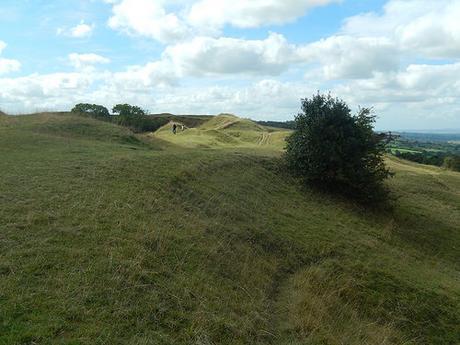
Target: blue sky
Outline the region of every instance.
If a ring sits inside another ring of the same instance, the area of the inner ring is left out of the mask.
[[[308,97],[317,91],[328,92],[347,101],[354,110],[359,106],[373,106],[379,117],[378,129],[429,129],[460,128],[460,26],[456,18],[460,18],[460,1],[390,0],[386,1],[338,0],[212,0],[1,0],[0,9],[0,108],[12,113],[29,112],[39,110],[65,110],[79,102],[101,103],[108,107],[121,102],[137,104],[152,112],[211,113],[229,112],[256,119],[289,120],[298,112],[301,98]]]

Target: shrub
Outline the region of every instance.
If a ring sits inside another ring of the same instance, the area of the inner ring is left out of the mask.
[[[166,118],[164,118],[146,115],[146,112],[137,106],[133,106],[128,104],[117,104],[113,109],[113,113],[118,114],[118,116],[114,116],[114,121],[120,125],[125,126],[130,128],[136,132],[151,132],[155,131],[162,126],[169,122]]]
[[[333,191],[337,191],[357,199],[368,202],[384,201],[388,194],[383,182],[391,174],[384,164],[385,147],[391,138],[385,134],[378,134],[373,131],[373,125],[376,118],[368,107],[359,110],[358,114],[353,116],[349,107],[344,101],[324,95],[318,94],[309,99],[302,99],[302,112],[296,116],[294,133],[287,140],[286,160],[290,169],[296,174],[303,178],[306,183]]]
[[[444,163],[443,166],[448,169],[451,170],[455,171],[460,172],[460,156],[449,156],[444,159]]]
[[[110,120],[110,115],[108,109],[103,106],[95,104],[89,104],[82,103],[75,105],[71,112],[76,113],[82,115],[88,115],[97,118],[106,120]]]
[[[122,117],[129,117],[146,115],[146,113],[144,110],[137,106],[133,106],[128,104],[118,104],[112,108],[114,109],[112,110],[114,114],[117,114]]]

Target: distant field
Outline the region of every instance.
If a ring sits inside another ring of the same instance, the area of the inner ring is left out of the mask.
[[[440,166],[445,166],[445,162],[456,157],[460,157],[460,143],[451,142],[447,140],[455,137],[455,134],[431,134],[421,133],[409,134],[405,133],[395,139],[388,147],[387,152],[400,158],[423,164],[427,164],[442,167]]]
[[[305,344],[357,345],[368,344],[454,345],[460,337],[460,174],[392,158],[386,162],[397,175],[388,182],[395,199],[393,210],[373,211],[306,189],[286,173],[279,161],[288,131],[278,131],[229,115],[202,119],[173,136],[170,123],[155,133],[139,135],[113,124],[67,114],[42,114],[17,117],[0,116],[0,344],[242,344],[296,345]]]
[[[396,147],[391,147],[391,151],[393,154],[397,152],[396,151],[404,152],[417,153],[421,152],[422,151],[407,149],[408,148]]]

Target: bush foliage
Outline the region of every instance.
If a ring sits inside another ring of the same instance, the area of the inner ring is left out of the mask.
[[[108,110],[108,109],[103,106],[95,104],[80,103],[80,104],[75,105],[71,112],[76,113],[83,115],[88,115],[97,118],[101,119],[110,120],[110,114]]]
[[[145,111],[138,106],[134,106],[127,104],[117,104],[112,110],[114,114],[118,114],[114,117],[114,121],[120,125],[125,126],[130,128],[136,132],[151,132],[155,131],[159,128],[168,123],[167,119],[159,117],[147,115]]]
[[[388,194],[383,182],[391,174],[384,164],[385,147],[389,140],[388,135],[374,133],[373,128],[376,117],[369,108],[361,108],[357,115],[352,115],[349,107],[344,101],[324,95],[318,94],[309,99],[302,99],[302,112],[296,116],[294,133],[287,140],[286,159],[289,167],[307,183],[333,191],[336,191],[366,202],[373,202],[385,200]]]
[[[81,103],[76,105],[75,105],[71,112],[82,115],[89,116],[102,120],[109,121],[129,128],[136,132],[153,132],[170,121],[166,118],[146,115],[146,112],[140,107],[127,104],[117,104],[112,110],[115,116],[111,116],[107,108],[101,105],[93,104]]]
[[[117,114],[122,117],[128,117],[141,116],[146,115],[146,112],[141,108],[137,106],[133,106],[128,104],[116,104],[118,105],[114,106],[112,110],[114,114]]]
[[[460,172],[460,156],[448,156],[450,157],[446,157],[444,160],[443,166],[447,169],[455,171]]]

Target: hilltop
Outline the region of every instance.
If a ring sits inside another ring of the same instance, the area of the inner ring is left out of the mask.
[[[179,116],[169,119],[190,128],[173,136],[170,124],[151,134],[137,134],[114,124],[69,114],[39,114],[19,117],[4,117],[0,123],[0,330],[0,344],[338,344],[455,344],[460,337],[460,277],[460,174],[393,158],[386,162],[397,175],[388,183],[396,199],[393,210],[374,211],[304,188],[284,171],[279,161],[287,131],[263,126],[231,115],[202,118],[187,125]]]
[[[186,148],[230,148],[241,147],[264,148],[269,148],[273,150],[282,150],[284,146],[284,139],[290,131],[262,126],[248,119],[243,119],[231,114],[220,114],[205,121],[192,128],[188,127],[187,123],[183,121],[181,117],[178,117],[169,124],[165,125],[159,130],[153,134],[153,136]],[[177,135],[171,135],[171,125],[174,122],[180,125],[184,124],[187,128],[183,131],[179,130]]]

